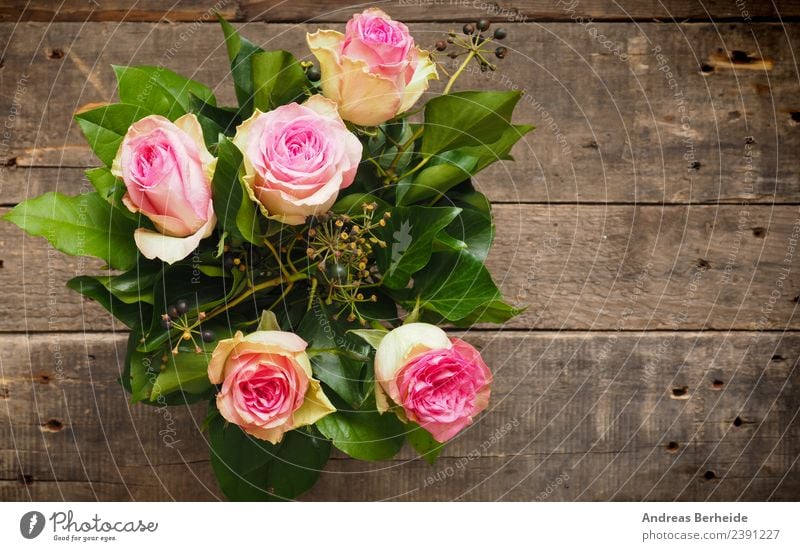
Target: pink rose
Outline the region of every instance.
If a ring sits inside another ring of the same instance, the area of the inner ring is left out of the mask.
[[[431,59],[429,53],[416,47],[407,27],[403,24],[393,20],[380,9],[372,8],[355,15],[347,24],[345,34],[330,30],[318,30],[315,34],[307,34],[307,41],[312,52],[319,61],[322,77],[321,84],[324,95],[337,103],[342,118],[359,125],[371,126],[380,124],[409,109],[428,87],[429,78],[438,78],[435,64]]]
[[[334,103],[316,94],[301,105],[294,103],[281,106],[265,114],[256,110],[252,117],[239,126],[233,141],[243,154],[246,186],[253,199],[260,204],[265,215],[288,224],[302,224],[307,216],[327,211],[337,198],[339,191],[352,183],[361,159],[362,146],[356,136],[349,132],[339,116]]]
[[[402,408],[406,417],[422,426],[439,442],[447,441],[472,422],[475,416],[485,409],[489,402],[492,374],[475,348],[460,339],[447,337],[446,333],[436,326],[423,323],[411,323],[394,329],[385,336],[377,348],[375,359],[376,399],[379,411],[387,411],[390,406],[386,396]]]
[[[157,231],[140,228],[133,233],[137,246],[144,256],[150,259],[159,258],[171,264],[186,257],[196,248],[201,240],[211,234],[216,223],[211,196],[211,181],[217,160],[206,150],[200,125],[194,114],[187,114],[172,122],[162,116],[152,115],[135,122],[127,131],[112,165],[112,173],[125,182],[127,192],[122,201],[132,212],[139,212],[151,220]]]
[[[214,384],[223,384],[216,398],[217,408],[226,420],[239,426],[246,432],[257,438],[278,444],[284,433],[299,427],[312,424],[335,409],[324,394],[318,381],[313,379],[309,359],[305,351],[307,343],[296,334],[280,331],[258,331],[245,336],[239,331],[230,339],[220,341],[213,353],[208,368],[209,379]]]

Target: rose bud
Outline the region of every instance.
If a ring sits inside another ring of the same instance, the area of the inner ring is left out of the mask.
[[[311,424],[336,410],[324,394],[318,381],[313,378],[309,359],[305,351],[307,343],[294,333],[280,331],[258,331],[245,336],[238,331],[232,339],[221,340],[213,352],[208,368],[209,379],[214,384],[223,384],[216,398],[217,409],[226,420],[239,426],[248,434],[275,444],[281,441],[284,433],[299,427]]]
[[[348,131],[338,114],[334,103],[320,95],[314,95],[302,105],[294,103],[281,106],[267,113],[256,110],[253,116],[239,126],[233,141],[244,155],[245,182],[252,198],[260,204],[265,215],[288,224],[302,224],[308,216],[328,211],[341,191],[353,182],[362,155],[362,145],[353,133]]]
[[[421,425],[440,443],[450,439],[473,421],[474,417],[486,408],[489,402],[492,374],[475,348],[460,339],[447,337],[446,333],[438,327],[424,323],[411,323],[397,328],[388,333],[378,346],[375,357],[376,399],[378,409],[382,412],[391,408],[387,398],[402,408],[405,417]]]
[[[428,87],[429,78],[438,78],[435,64],[427,51],[417,48],[406,25],[393,20],[380,9],[372,8],[354,16],[347,22],[345,34],[330,30],[319,30],[315,33],[307,35],[307,41],[312,52],[319,62],[322,76],[321,84],[324,95],[337,103],[342,118],[355,124],[369,126],[378,125],[409,109]]]
[[[211,181],[217,161],[206,149],[200,125],[194,114],[187,114],[172,122],[162,116],[152,115],[139,120],[129,127],[112,165],[112,173],[123,180],[127,191],[122,200],[129,210],[143,214],[152,222],[157,231],[139,227],[133,234],[138,248],[147,259],[158,258],[168,263],[173,263],[186,257],[196,248],[201,240],[211,234],[216,223],[211,196]]]

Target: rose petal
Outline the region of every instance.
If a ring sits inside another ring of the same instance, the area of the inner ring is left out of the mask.
[[[216,217],[212,211],[207,221],[196,233],[187,237],[172,237],[144,228],[139,228],[134,231],[134,239],[139,250],[148,259],[158,258],[169,264],[172,264],[187,257],[196,249],[203,238],[207,237],[213,232],[216,222]],[[209,204],[210,210],[214,207]]]

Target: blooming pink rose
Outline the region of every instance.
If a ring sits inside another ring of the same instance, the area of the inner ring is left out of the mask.
[[[339,191],[352,183],[361,159],[362,145],[355,135],[348,131],[338,114],[334,103],[320,95],[314,95],[302,105],[294,103],[281,106],[267,113],[256,110],[253,116],[239,126],[233,141],[244,155],[245,182],[252,198],[260,204],[265,215],[288,224],[302,224],[309,215],[327,211],[337,198]]]
[[[247,433],[274,444],[281,440],[284,433],[299,427],[312,424],[335,409],[324,394],[318,381],[313,379],[309,359],[305,351],[307,343],[296,334],[280,331],[258,331],[245,336],[239,331],[230,339],[220,341],[213,353],[208,368],[209,379],[214,384],[223,384],[216,398],[217,408],[226,420],[239,426]]]
[[[429,53],[416,47],[407,27],[403,24],[393,20],[380,9],[372,8],[354,16],[347,24],[345,34],[330,30],[319,30],[315,33],[307,35],[307,41],[312,52],[319,61],[322,77],[321,84],[324,95],[337,103],[342,118],[356,124],[370,126],[380,124],[409,109],[428,87],[429,78],[438,78],[435,64],[431,59]]]
[[[151,220],[157,231],[140,228],[133,233],[139,251],[147,258],[159,258],[171,264],[186,257],[197,247],[201,239],[210,235],[216,222],[211,197],[211,181],[217,160],[206,150],[200,125],[194,114],[187,114],[172,122],[162,116],[151,115],[136,122],[128,129],[112,165],[112,173],[125,182],[127,192],[122,201],[132,212],[139,212]]]
[[[376,399],[379,410],[386,411],[390,406],[386,396],[402,408],[406,417],[422,426],[439,442],[447,441],[472,422],[475,416],[485,409],[489,402],[492,374],[475,348],[460,339],[447,337],[446,333],[436,326],[423,323],[411,323],[394,329],[385,336],[377,348],[375,359]]]

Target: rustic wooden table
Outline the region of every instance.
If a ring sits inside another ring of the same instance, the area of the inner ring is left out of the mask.
[[[398,0],[378,3],[396,18],[410,21],[419,43],[429,47],[448,30],[487,15],[508,29],[510,54],[495,73],[469,75],[459,86],[524,89],[518,118],[539,127],[515,152],[516,160],[483,173],[476,184],[494,201],[498,236],[489,266],[510,299],[530,307],[504,328],[481,327],[467,333],[497,373],[491,411],[447,448],[438,465],[431,467],[406,452],[390,463],[365,463],[335,456],[307,500],[788,500],[800,498],[800,319],[795,312],[800,301],[800,96],[796,52],[800,43],[800,2],[744,0],[516,0]],[[130,404],[117,382],[126,337],[104,311],[63,287],[67,278],[100,264],[64,256],[7,224],[0,225],[0,500],[219,500],[202,432],[203,406],[162,410]],[[261,45],[304,53],[304,33],[323,22],[337,27],[353,13],[348,1],[135,0],[0,0],[0,196],[3,212],[22,199],[52,189],[74,194],[87,186],[82,170],[97,164],[70,115],[83,104],[114,100],[113,64],[160,64],[209,84],[227,104],[234,99],[221,34],[208,11],[214,7]]]

